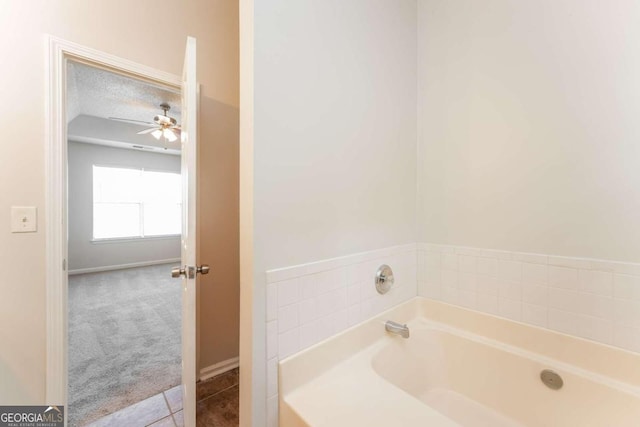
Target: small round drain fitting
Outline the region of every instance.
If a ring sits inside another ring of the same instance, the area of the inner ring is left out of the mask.
[[[548,387],[553,390],[559,390],[563,385],[563,380],[560,375],[553,371],[548,369],[544,369],[546,370],[541,371],[540,376],[542,382]]]

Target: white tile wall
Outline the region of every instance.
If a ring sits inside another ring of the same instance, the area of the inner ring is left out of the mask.
[[[278,361],[310,346],[417,295],[417,244],[410,244],[275,270],[267,271],[266,332],[267,411],[269,427],[276,427],[278,418],[278,390],[277,365]],[[374,278],[376,270],[382,264],[387,264],[393,269],[396,285],[385,295],[379,295],[375,289]],[[461,268],[475,270],[475,257],[471,256],[461,261]],[[454,254],[455,270],[458,271],[458,258]]]
[[[613,262],[609,261],[512,252],[428,244],[418,244],[418,291],[421,295],[530,324],[620,347],[632,351],[640,352],[640,264]]]
[[[266,319],[267,426],[276,427],[278,422],[278,361],[334,335],[418,294],[424,296],[538,326],[616,346],[640,353],[640,264],[614,262],[598,260],[429,244],[410,244],[274,270],[266,272],[267,284]],[[375,271],[381,263],[392,266],[396,280],[394,288],[385,296],[377,294],[374,284]]]

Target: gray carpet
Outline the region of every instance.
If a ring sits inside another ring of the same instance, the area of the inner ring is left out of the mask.
[[[181,281],[170,277],[170,264],[124,270],[69,276],[69,426],[81,426],[181,383],[181,349],[180,345],[181,327]]]

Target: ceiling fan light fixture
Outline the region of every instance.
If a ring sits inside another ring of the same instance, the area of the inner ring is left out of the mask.
[[[154,121],[157,127],[149,128],[136,133],[140,135],[151,134],[157,141],[163,139],[167,142],[173,143],[178,140],[181,131],[179,126],[174,118],[167,116],[167,112],[170,108],[169,104],[164,103],[160,105],[163,110],[163,114],[154,116]]]
[[[177,139],[177,137],[174,132],[170,129],[164,129],[163,134],[165,138],[166,139],[170,142],[175,142]]]

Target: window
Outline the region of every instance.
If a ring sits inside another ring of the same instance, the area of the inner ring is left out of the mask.
[[[178,173],[155,172],[147,170],[94,166],[93,171],[93,239],[128,238],[138,238],[152,236],[177,235],[181,233],[181,177]]]

